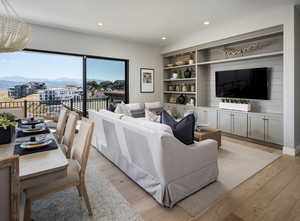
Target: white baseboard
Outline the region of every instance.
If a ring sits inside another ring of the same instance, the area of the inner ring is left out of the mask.
[[[289,155],[292,156],[296,156],[300,151],[300,146],[295,147],[297,148],[293,148],[286,146],[284,146],[283,149],[283,154]]]

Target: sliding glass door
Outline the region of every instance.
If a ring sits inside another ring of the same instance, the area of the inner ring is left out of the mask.
[[[26,50],[26,51],[11,53],[0,53],[0,112],[4,112],[12,108],[20,109],[20,116],[42,116],[48,118],[57,118],[62,107],[64,106],[85,116],[88,109],[98,110],[107,108],[110,102],[116,102],[127,101],[128,97],[128,90],[127,86],[128,78],[128,60],[124,60],[109,58],[95,57],[77,54],[73,54],[35,50]]]
[[[126,91],[127,87],[126,84],[127,66],[127,62],[123,60],[113,59],[96,58],[92,57],[86,57],[86,79],[87,105],[87,109],[94,109],[98,110],[102,107],[96,102],[103,97],[109,97],[108,103],[119,103],[123,101],[126,102]]]

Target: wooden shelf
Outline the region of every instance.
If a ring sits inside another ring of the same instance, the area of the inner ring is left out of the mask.
[[[163,104],[170,105],[175,105],[188,106],[195,106],[190,104],[185,104],[171,103],[166,102]]]
[[[178,81],[193,81],[197,79],[195,78],[180,78],[178,79],[164,79],[165,82]]]
[[[187,65],[183,65],[170,67],[165,67],[164,70],[177,69],[187,67],[194,67],[197,65],[195,64],[190,64],[192,65],[188,64]]]
[[[195,92],[184,92],[170,91],[164,91],[165,94],[190,94],[194,95],[197,93]]]
[[[283,51],[277,51],[279,52],[263,53],[263,54],[247,56],[239,57],[225,59],[217,60],[212,61],[202,62],[197,63],[197,65],[201,65],[214,64],[221,63],[232,62],[236,61],[247,60],[259,58],[268,57],[274,56],[283,55]]]

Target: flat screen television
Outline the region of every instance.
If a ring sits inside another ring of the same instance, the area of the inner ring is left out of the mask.
[[[231,98],[254,99],[268,100],[268,72],[268,68],[256,68],[254,69],[243,69],[239,70],[219,71],[215,72],[216,82],[216,97]]]

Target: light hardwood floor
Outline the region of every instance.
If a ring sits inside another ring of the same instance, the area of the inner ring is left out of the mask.
[[[102,166],[102,170],[111,182],[125,198],[130,204],[133,209],[143,217],[145,221],[185,221],[189,220],[196,221],[256,221],[260,220],[267,221],[293,221],[300,220],[300,157],[295,157],[283,156],[249,179],[226,194],[225,198],[209,208],[201,214],[194,217],[189,216],[182,208],[176,205],[173,209],[163,208],[138,186],[110,162],[99,154]],[[241,143],[253,148],[258,148],[270,152],[282,153],[281,151],[270,147],[226,137],[221,138],[234,142]]]

